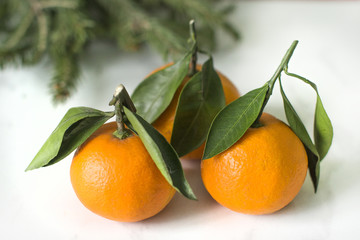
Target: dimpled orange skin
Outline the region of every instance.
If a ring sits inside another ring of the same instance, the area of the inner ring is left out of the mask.
[[[284,207],[293,200],[300,190],[306,176],[308,163],[306,152],[302,143],[286,124],[272,116],[268,114],[264,113],[261,118],[261,122],[264,126],[257,128],[250,128],[240,140],[227,150],[209,159],[201,161],[201,172],[204,185],[212,197],[222,205],[234,211],[249,214],[267,214],[272,213]]]
[[[175,191],[171,185],[167,182],[158,169],[148,153],[139,137],[134,135],[123,140],[114,137],[113,133],[116,129],[116,123],[112,122],[102,126],[83,144],[78,149],[74,156],[71,166],[70,172],[72,185],[77,196],[84,206],[93,212],[103,217],[113,220],[124,222],[133,222],[142,220],[153,216],[159,212],[167,205],[174,195]]]
[[[179,94],[180,96],[181,91],[185,85],[190,79],[189,77],[186,77],[180,86],[177,90],[170,104],[167,108],[152,125],[170,142],[174,123],[176,110],[178,102]],[[228,78],[221,74],[222,73],[217,72],[219,76],[222,83],[225,97],[226,104],[228,104],[240,97],[240,94],[237,89],[234,85]],[[193,151],[180,158],[184,160],[201,159],[204,149],[205,143]],[[172,62],[153,71],[150,75],[172,64]],[[198,72],[201,68],[201,65],[197,65]]]

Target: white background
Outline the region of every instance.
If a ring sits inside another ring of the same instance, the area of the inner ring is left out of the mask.
[[[45,62],[38,66],[29,68],[8,68],[0,72],[0,239],[7,239],[218,239],[358,239],[360,235],[359,221],[360,207],[360,158],[360,131],[358,125],[360,115],[358,95],[360,87],[359,71],[360,67],[360,1],[321,1],[317,2],[301,1],[296,2],[280,1],[239,2],[231,20],[243,35],[241,41],[235,42],[223,38],[220,48],[214,55],[215,66],[235,83],[242,94],[254,88],[262,86],[272,75],[287,49],[295,39],[300,41],[288,69],[308,78],[317,84],[326,109],[334,125],[334,141],[329,153],[322,163],[321,178],[318,193],[314,194],[309,175],[300,192],[293,202],[282,210],[272,215],[258,216],[245,215],[233,212],[217,204],[207,193],[202,184],[197,161],[183,163],[186,175],[198,198],[197,202],[188,200],[178,194],[162,212],[150,219],[137,223],[120,223],[101,218],[83,207],[73,192],[69,178],[70,156],[54,166],[25,173],[24,170],[68,109],[75,106],[87,106],[104,110],[111,110],[107,105],[116,86],[122,82],[130,92],[153,69],[163,64],[162,59],[151,50],[145,49],[137,53],[120,53],[101,45],[94,47],[89,55],[82,61],[83,75],[76,94],[65,105],[53,106],[49,95],[48,81],[51,76],[51,66]],[[311,88],[294,79],[284,78],[286,90],[288,95],[311,132],[315,95]],[[265,110],[285,120],[278,87]]]

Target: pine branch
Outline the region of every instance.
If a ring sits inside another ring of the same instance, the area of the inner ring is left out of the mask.
[[[93,24],[91,20],[87,19],[85,15],[80,12],[71,9],[67,9],[63,9],[58,11],[53,20],[53,29],[50,38],[50,56],[54,63],[54,74],[51,88],[53,95],[54,102],[62,102],[68,98],[76,86],[76,80],[78,80],[80,73],[80,69],[78,60],[81,52],[83,52],[84,48],[90,37]]]
[[[80,74],[80,70],[77,55],[70,53],[72,52],[65,53],[57,52],[53,52],[51,56],[54,63],[54,73],[52,81],[50,88],[52,93],[54,103],[63,102],[69,97],[72,90],[74,90],[77,82],[73,80],[78,79]]]
[[[47,46],[48,30],[48,21],[47,17],[43,11],[43,8],[41,4],[42,3],[37,0],[29,0],[31,4],[32,9],[37,21],[37,25],[38,33],[37,44],[36,49],[37,47],[37,58],[40,58],[45,51]]]
[[[40,11],[38,2],[35,0],[29,0],[28,5],[24,4],[22,6],[23,12],[26,12],[17,26],[8,37],[0,49],[0,65],[3,67],[8,64],[33,64],[39,61],[42,55],[46,51],[47,29],[47,20],[45,15]],[[14,0],[13,5],[8,9],[14,8],[18,2]],[[37,20],[38,24],[36,26],[33,22]],[[38,33],[35,37],[35,31],[36,29]]]
[[[75,1],[69,0],[49,0],[47,1],[42,1],[41,3],[42,9],[53,8],[61,8],[76,9],[79,7],[79,3]]]
[[[8,38],[2,47],[2,49],[11,49],[15,48],[24,36],[29,29],[29,28],[33,21],[34,17],[34,13],[31,11],[29,11],[22,19],[18,26],[15,30]]]
[[[169,54],[175,56],[184,50],[185,39],[177,35],[176,32],[160,23],[158,19],[149,15],[139,4],[132,0],[97,0],[109,13],[113,20],[123,27],[119,28],[113,28],[111,32],[113,33],[120,47],[129,50],[137,50],[143,43],[147,42],[159,51],[165,56]]]
[[[163,53],[163,57],[166,58],[169,56],[176,58],[184,52],[186,48],[187,39],[180,36],[174,31],[167,31],[167,28],[158,22],[152,22],[146,32],[146,39],[149,43],[151,45],[159,51]]]
[[[50,37],[51,44],[50,49],[55,51],[64,52],[79,53],[83,51],[86,43],[90,40],[92,34],[91,29],[93,28],[94,22],[86,17],[82,12],[69,9],[62,9],[57,11],[57,14],[52,18],[53,28]]]
[[[237,32],[227,20],[228,9],[216,10],[216,0],[95,0],[91,1],[83,0],[0,0],[0,68],[12,64],[21,65],[38,63],[45,55],[49,55],[54,67],[54,73],[51,88],[55,101],[64,101],[75,89],[77,80],[81,71],[79,65],[79,59],[87,50],[87,46],[95,41],[106,40],[117,45],[120,50],[135,51],[147,44],[154,48],[165,57],[175,58],[186,49],[188,34],[188,21],[193,18],[197,21],[198,41],[212,48],[216,45],[215,39],[216,29],[221,28],[234,37],[238,37]]]
[[[184,0],[180,1],[176,0],[164,0],[165,3],[171,7],[178,10],[189,17],[194,19],[198,21],[203,24],[210,26],[216,26],[223,27],[228,33],[232,35],[233,38],[238,39],[239,35],[232,25],[226,20],[226,12],[222,11],[214,11],[214,7],[207,2],[209,1],[203,0]],[[224,9],[228,11],[230,9],[226,8]]]
[[[17,66],[24,65],[28,65],[32,63],[33,63],[33,59],[34,53],[31,45],[27,44],[29,45],[18,46],[8,50],[0,49],[0,69],[2,69],[8,65],[12,64],[13,65]]]

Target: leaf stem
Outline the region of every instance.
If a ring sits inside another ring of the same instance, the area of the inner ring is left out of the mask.
[[[124,139],[130,136],[131,135],[131,131],[129,129],[125,128],[124,121],[124,115],[125,115],[123,107],[125,106],[129,108],[131,111],[136,112],[136,109],[128,93],[125,88],[121,83],[116,89],[112,99],[109,104],[110,105],[114,105],[115,107],[116,120],[117,126],[117,130],[113,133],[116,137],[120,139]]]
[[[292,56],[295,49],[298,43],[298,40],[295,40],[287,51],[280,64],[276,71],[272,77],[268,82],[270,87],[271,92],[272,92],[274,85],[276,81],[279,77],[282,71],[287,68],[289,61]],[[271,93],[270,94],[271,96]]]
[[[197,41],[196,30],[195,25],[195,21],[193,18],[189,23],[190,31],[190,35],[191,39],[194,43],[194,46],[191,59],[191,65],[190,70],[188,75],[191,77],[192,76],[197,72],[196,68],[197,62],[197,54],[198,50]]]
[[[257,128],[262,126],[261,122],[260,124],[260,119],[266,105],[269,100],[271,95],[272,95],[273,89],[276,81],[280,76],[283,71],[287,69],[289,61],[291,58],[296,47],[298,43],[298,40],[295,40],[287,51],[277,69],[271,78],[267,83],[269,87],[268,91],[265,97],[263,105],[257,118],[254,122],[251,127],[253,128]]]

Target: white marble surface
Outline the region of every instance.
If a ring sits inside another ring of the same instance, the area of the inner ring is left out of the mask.
[[[45,63],[40,66],[29,68],[8,68],[0,72],[0,104],[1,108],[0,133],[0,239],[213,239],[360,239],[359,221],[360,207],[360,147],[360,131],[357,125],[360,115],[358,93],[360,86],[359,72],[360,62],[360,1],[334,1],[326,2],[250,1],[239,3],[231,19],[242,33],[242,40],[236,43],[226,40],[214,57],[216,67],[230,78],[243,93],[260,86],[271,77],[286,50],[295,38],[300,41],[290,64],[290,70],[303,75],[316,83],[334,126],[334,139],[332,148],[322,163],[321,178],[318,194],[314,194],[309,176],[299,194],[291,204],[275,214],[263,216],[251,216],[232,212],[217,204],[205,191],[199,175],[199,162],[185,163],[186,175],[199,198],[198,202],[188,200],[177,194],[165,210],[153,218],[137,223],[118,223],[98,217],[83,207],[74,194],[69,179],[70,157],[51,167],[26,173],[23,171],[69,107],[86,106],[108,110],[107,104],[115,87],[120,83],[125,84],[130,92],[147,73],[162,64],[162,60],[148,49],[134,54],[116,53],[104,46],[97,46],[83,62],[83,76],[76,95],[65,104],[54,108],[48,94],[48,79],[51,73],[51,67]],[[311,89],[296,81],[285,77],[287,91],[310,130],[315,96]],[[284,120],[280,93],[277,88],[266,110]]]

